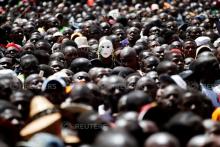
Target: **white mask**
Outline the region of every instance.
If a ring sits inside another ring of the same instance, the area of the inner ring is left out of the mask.
[[[102,57],[107,58],[110,56],[111,56],[111,55],[113,51],[113,45],[111,41],[109,40],[108,40],[104,39],[106,40],[101,40],[99,44],[99,52]]]

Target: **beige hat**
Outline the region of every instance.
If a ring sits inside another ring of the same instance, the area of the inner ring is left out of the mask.
[[[195,58],[197,58],[197,56],[201,53],[205,51],[209,51],[212,52],[212,51],[209,45],[203,45],[199,47],[196,49],[196,57]]]
[[[47,132],[55,135],[60,136],[61,132],[61,114],[58,112],[53,111],[51,110],[55,110],[55,106],[46,99],[45,97],[41,96],[35,96],[32,100],[30,106],[30,115],[29,113],[30,119],[34,119],[29,123],[20,131],[20,135],[26,139],[30,138],[31,137],[35,134],[41,132]],[[36,118],[34,117],[38,116],[38,115],[40,116]],[[40,115],[38,114],[43,114],[44,115]],[[47,111],[49,113],[46,113]],[[44,111],[45,113],[43,113]],[[49,110],[51,111],[48,111]]]
[[[54,105],[48,101],[45,97],[41,96],[35,96],[32,100],[30,106],[30,114],[29,112],[30,116],[29,114],[30,118],[31,118],[40,112],[44,111],[48,109],[54,108]]]
[[[93,110],[92,106],[86,105],[87,104],[73,103],[64,103],[62,104],[61,105],[61,111],[68,111],[68,112],[73,114],[74,113],[81,113],[89,111],[92,111]]]
[[[82,36],[80,37],[75,38],[74,42],[76,43],[78,48],[85,48],[89,47],[88,42],[86,37]]]

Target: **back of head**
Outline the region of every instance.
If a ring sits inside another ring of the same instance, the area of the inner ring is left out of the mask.
[[[95,147],[137,147],[137,145],[136,141],[133,137],[126,133],[122,131],[116,130],[108,130],[110,131],[103,132],[100,134],[98,136],[95,141],[94,146]]]
[[[197,115],[191,112],[180,112],[173,116],[166,125],[166,128],[168,132],[176,136],[179,140],[181,144],[181,146],[185,146],[186,144],[192,136],[193,136],[204,133],[204,128],[202,125],[202,119]]]
[[[180,146],[178,141],[175,137],[170,134],[161,132],[162,133],[156,133],[152,135],[146,140],[145,145],[144,147],[166,147],[164,146],[169,147],[178,147]]]

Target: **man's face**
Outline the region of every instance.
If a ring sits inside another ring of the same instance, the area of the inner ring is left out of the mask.
[[[78,57],[78,54],[76,48],[71,46],[66,46],[68,47],[64,48],[64,54],[65,60],[68,62],[66,63],[71,63],[71,61]]]
[[[87,37],[91,35],[91,30],[90,29],[91,25],[90,27],[91,24],[87,22],[83,25],[83,33],[82,31],[83,35],[85,35]]]
[[[156,47],[152,49],[153,54],[161,60],[163,60],[164,56],[164,48],[160,47]]]
[[[126,67],[129,67],[133,69],[136,69],[138,65],[137,64],[137,58],[136,53],[135,51],[125,50],[123,51],[121,51],[120,56],[121,64]]]
[[[200,26],[200,23],[198,19],[193,19],[191,22],[192,25],[195,26]]]
[[[63,53],[59,52],[57,52],[53,53],[50,57],[51,62],[53,60],[61,61],[60,62],[64,64],[65,64],[65,58]]]
[[[69,28],[67,28],[63,31],[63,35],[70,39],[71,35],[73,32],[73,30]]]
[[[100,25],[104,34],[106,35],[110,35],[110,25],[108,23],[102,22],[104,23],[100,23],[102,24]]]
[[[149,31],[149,35],[159,35],[160,33],[160,29],[157,27],[152,27]]]
[[[160,45],[160,43],[156,41],[151,41],[149,44],[149,48],[152,49],[156,47],[159,47]]]
[[[140,30],[139,29],[135,27],[131,27],[130,29],[129,27],[127,34],[128,40],[132,42],[136,42],[140,37]]]
[[[19,27],[15,27],[14,29],[13,27],[11,34],[11,38],[16,41],[16,40],[20,40],[18,41],[22,40],[24,35],[23,36],[23,32],[21,28]]]
[[[107,77],[109,76],[109,72],[105,69],[101,69],[99,70],[98,70],[96,75],[95,78],[95,82],[98,83],[102,78]]]
[[[55,61],[51,61],[49,65],[54,71],[55,73],[63,69],[64,68],[64,64],[62,62],[54,60]]]
[[[84,47],[82,48],[78,48],[77,53],[79,57],[83,57],[88,58],[88,53],[90,52],[90,48],[88,47]]]
[[[147,73],[147,72],[156,70],[156,68],[160,61],[157,57],[151,56],[147,58],[143,60],[142,60],[141,64],[141,68],[143,72]]]
[[[182,99],[181,108],[185,111],[191,111],[198,115],[202,117],[207,117],[207,114],[211,112],[212,111],[210,105],[211,107],[211,102],[202,95],[198,93],[186,92],[185,92],[182,97]]]
[[[137,81],[140,79],[140,76],[135,75],[130,77],[127,79],[127,89],[132,91],[133,90],[135,89]]]
[[[143,90],[145,93],[150,94],[153,99],[155,98],[157,89],[157,86],[153,79],[152,79],[148,77],[143,77],[139,79],[136,85],[136,89],[139,90]]]
[[[146,76],[149,77],[154,80],[157,85],[159,85],[159,77],[157,72],[155,71],[151,71],[147,73]]]
[[[162,90],[162,94],[160,98],[158,100],[157,98],[157,102],[160,103],[158,104],[165,108],[176,108],[177,106],[177,102],[179,98],[181,93],[179,92],[181,91],[177,86],[173,85],[170,85],[166,87]]]
[[[58,19],[54,17],[53,17],[49,19],[48,22],[50,27],[59,27],[60,23]]]
[[[16,57],[18,53],[17,49],[14,47],[11,47],[7,48],[5,52],[5,56],[9,58],[16,58]]]
[[[19,127],[23,124],[22,120],[21,115],[18,110],[9,108],[6,108],[0,115],[0,117],[5,119],[6,120],[10,121],[12,125]]]
[[[126,88],[126,86],[125,81],[118,77],[110,77],[109,80],[109,82],[106,88],[109,93],[110,94],[117,97],[117,98],[121,98],[119,97],[125,92]]]
[[[41,39],[41,36],[37,34],[33,34],[35,35],[31,35],[30,40],[30,42],[34,44]]]
[[[176,64],[179,71],[182,71],[184,67],[184,59],[182,55],[177,53],[172,53],[172,62],[174,62]]]
[[[194,59],[190,57],[186,58],[185,58],[184,62],[185,64],[184,65],[184,69],[189,69],[190,64],[194,61]]]
[[[177,30],[177,24],[175,22],[171,21],[166,23],[166,27],[170,29],[171,30],[175,30],[173,31]]]
[[[183,48],[184,54],[186,57],[190,57],[195,58],[196,50],[196,44],[195,43],[191,41],[187,41],[186,43],[185,41]]]
[[[98,40],[94,39],[90,39],[88,42],[88,44],[89,46],[98,45],[99,41],[98,43]]]
[[[0,59],[0,66],[4,68],[5,69],[12,69],[13,67],[12,68],[13,64],[12,59],[10,58],[4,57]]]
[[[25,119],[28,118],[29,112],[29,108],[30,102],[25,96],[22,92],[17,92],[13,94],[12,94],[10,98],[10,99],[12,103],[13,104],[14,104]]]
[[[201,33],[202,33],[199,27],[192,27],[192,29],[190,31],[190,37],[193,39],[195,39],[199,37],[200,35],[201,37]]]
[[[139,55],[139,60],[142,60],[147,58],[153,55],[153,53],[149,51],[143,50],[145,51],[142,51]]]
[[[118,30],[115,30],[114,34],[118,36],[120,40],[121,41],[125,39],[126,38],[126,34],[125,34],[124,30],[120,29],[116,29]]]
[[[25,85],[27,89],[28,89],[32,91],[40,92],[42,87],[43,81],[44,83],[44,78],[39,76],[36,76],[31,79],[30,80],[27,85]]]
[[[105,104],[109,106],[112,110],[113,113],[118,111],[117,110],[118,102],[121,97],[126,91],[126,84],[125,80],[121,77],[117,76],[109,76],[111,77],[106,77],[101,79],[98,84],[101,88],[101,92],[105,98],[106,99],[103,99]]]
[[[21,64],[22,73],[26,75],[27,76],[34,73],[38,72],[38,64],[37,60],[33,59],[30,58],[32,57],[28,57],[25,59],[21,59],[21,63],[20,66]]]
[[[30,43],[26,43],[23,48],[25,51],[33,51],[35,48],[34,44]]]
[[[35,45],[36,49],[41,50],[45,50],[43,51],[49,52],[51,47],[50,48],[50,44],[47,42],[42,41],[38,41]]]
[[[88,73],[84,72],[80,72],[76,73],[73,77],[73,81],[79,83],[86,83],[90,81],[90,78]]]
[[[164,13],[161,13],[159,16],[162,22],[166,22],[168,19],[168,14]]]
[[[174,48],[182,49],[182,43],[178,41],[175,41],[171,43],[171,46]]]

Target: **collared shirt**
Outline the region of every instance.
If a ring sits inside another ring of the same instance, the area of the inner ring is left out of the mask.
[[[215,92],[214,93],[213,86],[214,85],[209,85],[201,83],[200,84],[203,95],[204,93],[211,101],[214,107],[219,107],[220,105],[220,95]]]

